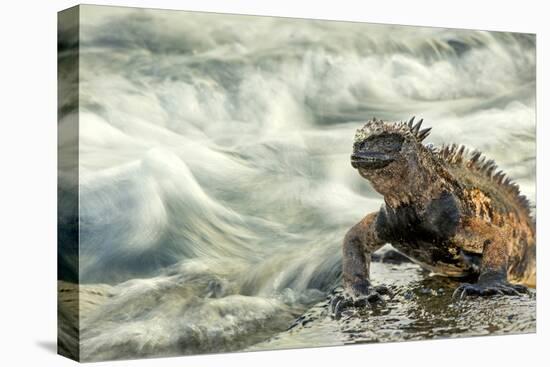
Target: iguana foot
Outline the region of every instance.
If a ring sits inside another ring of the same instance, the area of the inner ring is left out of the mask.
[[[338,320],[341,316],[343,311],[353,308],[366,308],[379,304],[383,305],[385,302],[381,295],[392,295],[388,287],[381,285],[380,286],[364,288],[361,290],[356,289],[353,287],[347,287],[342,290],[337,290],[333,293],[332,298],[329,304],[330,310],[333,316]]]
[[[528,288],[522,285],[508,283],[507,281],[495,281],[493,282],[482,282],[474,284],[464,283],[459,286],[454,292],[452,298],[461,300],[465,297],[472,296],[482,296],[505,295],[519,295],[522,293],[528,293]]]

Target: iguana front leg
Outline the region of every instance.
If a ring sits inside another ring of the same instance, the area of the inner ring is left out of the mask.
[[[334,314],[338,315],[345,309],[351,307],[360,307],[381,301],[380,295],[388,292],[387,288],[382,286],[376,287],[371,287],[369,272],[370,268],[371,254],[385,243],[378,238],[376,233],[375,224],[377,213],[371,213],[347,232],[343,242],[343,281],[344,291],[335,295],[331,302],[331,308]]]
[[[507,237],[504,229],[487,222],[480,219],[475,219],[467,222],[467,226],[463,240],[470,241],[481,241],[482,249],[483,247],[480,271],[477,283],[473,284],[464,283],[459,286],[453,294],[453,298],[462,298],[466,296],[489,296],[498,294],[515,295],[527,292],[527,288],[523,286],[509,283],[507,279],[508,261],[509,256],[508,245],[509,238]]]

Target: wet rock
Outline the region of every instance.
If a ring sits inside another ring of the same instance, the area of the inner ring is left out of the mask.
[[[466,336],[490,335],[526,333],[534,332],[536,324],[536,291],[532,290],[529,296],[523,295],[519,297],[491,297],[465,301],[458,303],[452,301],[452,293],[460,283],[456,280],[437,276],[428,276],[415,265],[407,264],[389,266],[375,262],[372,269],[372,279],[390,285],[395,296],[375,309],[370,308],[347,310],[341,313],[340,318],[330,317],[328,311],[329,303],[327,299],[313,306],[295,321],[290,331],[278,334],[278,340],[272,339],[248,349],[253,350],[278,348],[335,345],[358,343],[385,342]],[[336,295],[341,289],[333,291]]]

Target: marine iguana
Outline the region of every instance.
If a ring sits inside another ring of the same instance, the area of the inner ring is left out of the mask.
[[[390,243],[396,250],[429,271],[443,276],[477,278],[476,284],[462,283],[453,294],[453,298],[462,298],[466,296],[515,295],[526,292],[528,287],[535,287],[535,224],[530,215],[530,203],[519,191],[519,187],[501,171],[496,172],[496,163],[482,156],[479,151],[471,151],[455,144],[435,148],[422,144],[432,128],[421,129],[423,119],[414,125],[414,117],[408,122],[384,122],[375,118],[356,131],[350,163],[361,176],[369,181],[374,189],[384,197],[384,203],[379,211],[367,215],[346,233],[343,243],[343,280],[344,292],[336,295],[331,302],[332,311],[337,313],[346,308],[363,306],[382,301],[381,295],[388,292],[388,287],[371,285],[369,274],[371,254],[386,243]]]

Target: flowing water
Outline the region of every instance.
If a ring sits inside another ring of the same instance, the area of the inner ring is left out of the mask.
[[[535,330],[535,294],[451,303],[450,295],[458,282],[432,277],[413,264],[374,263],[372,281],[393,286],[395,295],[383,308],[333,321],[326,313],[326,296],[341,280],[341,241],[348,228],[381,205],[383,199],[350,167],[349,158],[355,130],[371,117],[400,121],[416,114],[434,129],[427,141],[435,145],[456,142],[484,151],[518,183],[533,204],[535,199],[535,41],[534,35],[338,22],[85,6],[81,8],[80,49],[80,270],[81,358],[88,360],[312,346],[505,333],[531,332]],[[314,315],[311,320],[287,330],[301,314]],[[71,284],[64,281],[60,285],[71,299]],[[65,185],[61,166],[60,185]]]

